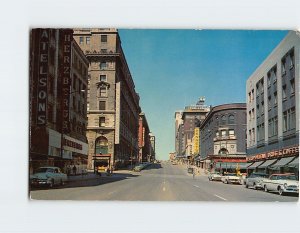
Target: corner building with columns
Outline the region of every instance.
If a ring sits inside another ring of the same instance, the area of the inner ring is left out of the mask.
[[[89,62],[89,71],[87,105],[87,112],[88,122],[86,135],[88,140],[89,147],[88,152],[88,169],[94,169],[100,164],[104,164],[111,169],[115,169],[129,165],[132,160],[136,160],[138,155],[138,137],[139,115],[140,111],[139,102],[139,96],[136,92],[134,83],[121,46],[121,41],[117,29],[74,29],[74,38],[84,53]]]

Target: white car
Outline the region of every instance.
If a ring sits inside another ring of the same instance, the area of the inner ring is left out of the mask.
[[[261,189],[263,188],[262,183],[262,181],[268,177],[268,175],[264,173],[257,173],[255,172],[253,173],[249,176],[246,178],[245,185],[246,188],[253,187],[255,189]]]
[[[67,175],[61,172],[60,168],[56,167],[52,167],[48,166],[50,167],[41,167],[36,170],[33,175],[30,175],[30,184],[33,186],[43,186],[43,185],[51,187],[58,184],[60,185],[64,185],[67,180],[68,180]]]
[[[285,173],[287,174],[272,174],[268,179],[264,179],[262,182],[263,187],[266,192],[273,191],[275,191],[279,193],[279,195],[283,195],[287,193],[294,193],[299,195],[299,182],[296,177],[295,174],[289,173]]]
[[[212,172],[214,173],[210,173],[208,176],[208,180],[211,181],[221,181],[222,176],[221,175],[219,172]]]
[[[234,183],[239,184],[241,184],[241,178],[239,176],[238,177],[236,173],[226,173],[228,174],[224,174],[221,179],[222,182],[228,184]]]

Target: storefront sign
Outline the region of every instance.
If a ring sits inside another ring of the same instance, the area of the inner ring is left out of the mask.
[[[62,58],[60,63],[61,65],[60,70],[60,74],[62,82],[61,94],[62,98],[62,133],[66,133],[70,131],[69,106],[70,97],[71,75],[71,52],[72,48],[73,30],[69,29],[61,29],[60,32],[61,43],[62,53]]]
[[[254,156],[248,157],[247,160],[248,162],[253,161],[258,161],[264,159],[269,159],[288,156],[299,154],[299,147],[289,147],[291,148],[286,148],[273,151],[265,153],[258,154]]]
[[[37,91],[37,125],[45,125],[46,123],[47,111],[47,93],[48,71],[48,62],[49,34],[49,29],[40,29],[39,32],[39,40],[38,69]]]
[[[63,135],[63,146],[64,150],[74,152],[85,155],[89,154],[88,153],[88,144],[74,138],[70,137],[66,135]]]

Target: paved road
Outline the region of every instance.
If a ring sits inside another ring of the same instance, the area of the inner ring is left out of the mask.
[[[31,191],[31,199],[54,200],[114,200],[137,201],[220,201],[224,202],[229,201],[273,202],[277,201],[282,202],[293,202],[298,201],[298,196],[281,196],[275,193],[267,193],[263,191],[248,189],[241,185],[229,185],[218,182],[209,182],[206,175],[196,176],[194,180],[191,175],[187,174],[185,167],[180,165],[172,165],[167,162],[160,164],[152,164],[149,168],[138,173],[137,172],[119,171],[111,177],[99,177],[99,179],[94,179],[86,181],[79,181],[75,183],[71,183],[61,188],[38,190]]]

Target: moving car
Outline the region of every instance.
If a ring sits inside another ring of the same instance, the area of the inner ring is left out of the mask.
[[[299,181],[295,175],[296,174],[290,173],[287,173],[283,174],[273,174],[268,178],[263,180],[262,183],[263,186],[265,191],[267,192],[271,191],[275,191],[279,193],[279,195],[283,195],[287,193],[294,193],[299,195]]]
[[[221,180],[223,183],[230,184],[232,183],[241,184],[241,180],[240,177],[238,177],[236,173],[228,173],[224,174],[221,178]]]
[[[221,181],[222,175],[218,172],[212,172],[214,173],[210,173],[208,176],[208,180],[211,181]]]
[[[37,169],[34,173],[35,174],[30,175],[30,184],[33,186],[43,186],[43,185],[51,187],[58,184],[60,185],[64,185],[67,180],[68,180],[67,175],[61,172],[60,168],[56,167],[49,166],[47,167],[41,167]]]
[[[263,173],[255,173],[255,172],[250,175],[250,176],[246,178],[245,185],[246,188],[253,187],[255,189],[263,189],[262,183],[263,179],[267,178],[268,176],[267,174]]]

